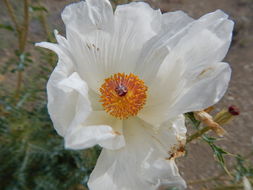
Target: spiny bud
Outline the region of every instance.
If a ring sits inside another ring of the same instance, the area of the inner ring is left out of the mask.
[[[231,107],[230,105],[228,109],[229,113],[230,113],[235,116],[240,114],[240,112],[239,108],[233,105],[231,105]]]
[[[231,105],[233,106],[229,106],[227,110],[225,109],[224,109],[217,114],[214,119],[215,121],[221,125],[227,124],[229,122],[236,116],[239,115],[240,111],[239,112],[239,108],[236,108],[238,107]]]

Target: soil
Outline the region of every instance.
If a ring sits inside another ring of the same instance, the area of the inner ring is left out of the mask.
[[[160,8],[163,12],[179,10],[183,10],[195,19],[207,13],[220,9],[227,13],[235,23],[235,27],[232,44],[225,60],[226,62],[230,63],[233,71],[229,88],[223,99],[216,105],[216,112],[231,105],[235,105],[239,107],[241,112],[240,116],[236,118],[229,124],[225,128],[228,133],[219,143],[223,148],[232,153],[238,153],[242,155],[248,154],[253,148],[253,124],[253,76],[253,4],[253,0],[149,0],[148,2],[155,8]],[[188,181],[196,180],[211,177],[223,170],[214,161],[210,147],[203,143],[197,142],[196,143],[192,143],[187,146],[187,157],[180,158],[177,162],[182,176]],[[73,0],[43,0],[43,3],[47,8],[49,12],[48,18],[49,25],[51,29],[57,29],[62,33],[64,33],[64,26],[61,20],[60,15],[61,10],[67,5],[72,2],[78,2]],[[30,29],[30,37],[32,41],[37,41],[44,40],[42,29],[35,20],[33,20]],[[206,187],[203,185],[189,185],[188,188],[190,190],[194,189],[201,190]],[[6,47],[11,46],[0,40],[1,47]],[[6,55],[7,51],[0,51],[0,55]],[[0,16],[6,21],[6,18],[3,18],[4,13],[0,13]],[[229,160],[228,165],[233,164]],[[2,2],[0,2],[0,6],[3,7]],[[6,36],[8,40],[10,37]]]

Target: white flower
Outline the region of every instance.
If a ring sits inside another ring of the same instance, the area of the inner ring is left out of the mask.
[[[233,23],[220,9],[196,20],[179,11],[161,14],[160,10],[154,10],[146,3],[134,3],[118,6],[114,13],[108,0],[88,0],[66,6],[62,14],[62,18],[66,26],[66,38],[59,35],[56,30],[55,34],[58,44],[43,42],[36,45],[55,51],[58,55],[59,61],[49,80],[47,87],[48,97],[48,109],[55,128],[59,134],[64,137],[66,148],[77,149],[84,149],[99,144],[103,149],[88,183],[90,190],[154,190],[163,187],[186,187],[185,183],[179,174],[173,158],[183,152],[186,131],[183,113],[204,109],[214,104],[221,99],[227,88],[231,72],[229,65],[221,61],[227,53],[231,40]]]

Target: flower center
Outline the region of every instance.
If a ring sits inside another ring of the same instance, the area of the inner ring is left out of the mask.
[[[145,86],[144,81],[140,80],[138,77],[131,73],[127,75],[123,73],[117,73],[107,78],[100,88],[101,96],[100,103],[101,101],[105,111],[111,115],[121,119],[125,119],[130,116],[134,116],[142,109],[146,102],[147,95],[146,93],[148,88]]]

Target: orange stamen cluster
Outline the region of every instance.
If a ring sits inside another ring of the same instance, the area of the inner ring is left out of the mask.
[[[113,75],[106,79],[104,84],[100,87],[101,96],[100,103],[101,101],[105,111],[111,115],[121,119],[125,119],[130,116],[134,116],[142,109],[146,102],[147,95],[146,93],[148,88],[145,86],[144,81],[140,80],[138,77],[131,73],[127,75],[123,73],[118,73]]]

